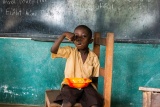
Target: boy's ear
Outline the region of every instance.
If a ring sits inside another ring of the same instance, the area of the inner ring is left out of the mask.
[[[93,39],[90,39],[89,43],[91,44],[93,41]]]

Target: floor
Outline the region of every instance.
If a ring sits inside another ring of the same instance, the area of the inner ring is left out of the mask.
[[[43,107],[45,106],[41,106],[31,105],[26,105],[14,104],[0,104],[0,107]]]

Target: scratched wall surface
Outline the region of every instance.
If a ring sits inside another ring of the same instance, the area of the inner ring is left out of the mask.
[[[63,72],[65,63],[65,59],[54,59],[54,60],[50,58],[50,48],[53,43],[47,42],[40,42],[34,41],[27,39],[21,39],[1,38],[0,41],[0,60],[0,103],[23,104],[44,105],[44,93],[46,89],[60,89],[60,84],[63,78]],[[127,44],[115,43],[114,56],[113,78],[112,95],[112,107],[142,107],[142,92],[138,90],[139,86],[155,87],[159,88],[160,84],[159,76],[160,64],[159,59],[160,49],[159,45],[143,44]],[[105,48],[101,46],[101,51],[102,53],[100,58],[102,67],[104,65],[104,54]],[[103,92],[102,88],[103,88],[102,78],[100,78],[99,85],[99,92],[101,93]],[[68,43],[63,43],[62,46],[70,45],[73,46],[72,44]]]
[[[114,55],[114,74],[113,79],[112,102],[114,106],[112,107],[142,107],[142,92],[140,91],[138,91],[139,86],[151,87],[160,88],[160,78],[159,80],[160,72],[159,74],[160,68],[160,61],[159,63],[160,58],[158,57],[160,53],[160,45],[154,45],[130,44],[118,44],[115,46]],[[119,105],[124,105],[122,106]]]
[[[35,41],[20,39],[0,39],[0,44],[1,48],[0,52],[0,60],[1,58],[0,65],[0,103],[11,103],[18,104],[16,103],[25,104],[44,104],[44,93],[46,89],[51,89],[60,87],[61,80],[63,76],[63,69],[65,62],[65,60],[52,60],[50,56],[50,50],[51,44],[49,43],[35,42]]]
[[[59,35],[65,31],[72,31],[76,26],[80,24],[84,24],[90,27],[94,32],[96,31],[100,32],[104,34],[109,31],[115,33],[115,39],[143,39],[147,40],[160,38],[160,30],[158,29],[160,26],[160,0],[0,0],[0,33],[23,33],[40,34]],[[27,36],[25,35],[19,35],[22,36]]]

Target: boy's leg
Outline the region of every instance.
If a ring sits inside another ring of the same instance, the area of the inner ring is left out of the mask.
[[[82,90],[84,90],[84,92],[81,99],[80,98],[80,103],[81,103],[83,107],[103,107],[104,100],[102,96],[102,95],[99,94],[98,91],[93,88],[92,85],[90,85]]]
[[[74,105],[76,103],[79,98],[79,96],[80,98],[83,91],[81,90],[75,89],[77,88],[72,88],[67,85],[64,85],[62,88],[59,96],[57,96],[56,100],[53,102],[56,102],[61,101],[62,107],[70,107],[66,105],[71,105],[69,104]]]

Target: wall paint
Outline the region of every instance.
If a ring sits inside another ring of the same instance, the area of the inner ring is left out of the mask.
[[[63,72],[65,64],[65,59],[51,59],[50,54],[50,48],[53,44],[50,42],[42,42],[34,41],[27,39],[0,38],[0,72],[0,103],[25,104],[44,105],[44,93],[46,89],[60,89],[60,84],[63,78]],[[112,107],[142,107],[142,92],[138,90],[139,86],[157,87],[160,86],[160,78],[159,80],[160,72],[159,74],[160,66],[159,58],[160,50],[159,45],[143,44],[135,44],[115,43],[114,52],[114,65],[113,70],[112,103]],[[105,47],[101,47],[101,51],[102,53],[100,57],[101,65],[104,66],[104,55]],[[99,92],[103,94],[103,85],[102,78],[100,78],[99,85]],[[62,46],[68,45],[73,46],[72,44],[68,43],[63,43]]]

